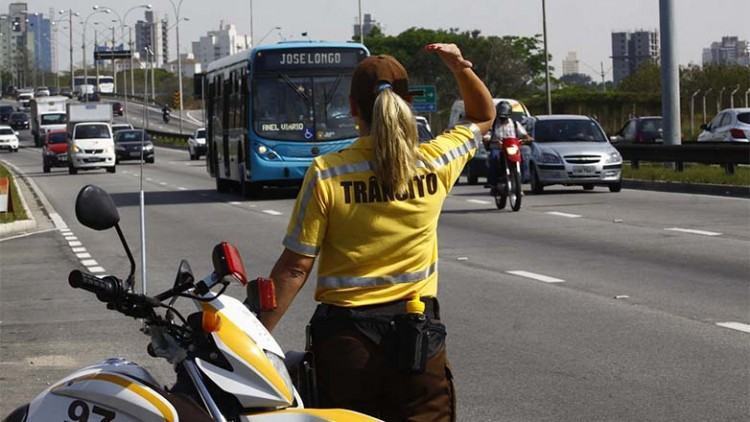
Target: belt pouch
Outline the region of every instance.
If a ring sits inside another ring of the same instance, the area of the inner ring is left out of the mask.
[[[412,374],[420,374],[425,371],[428,353],[427,319],[424,314],[401,314],[394,317],[396,336],[396,351],[397,367],[399,371]]]

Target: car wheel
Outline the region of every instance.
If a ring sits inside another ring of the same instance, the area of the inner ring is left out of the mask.
[[[112,167],[107,167],[106,170],[108,173],[115,173],[116,171],[116,166],[110,166]]]
[[[596,187],[592,184],[584,184],[583,187],[583,189],[587,191],[594,190],[594,187]]]
[[[188,150],[189,152],[190,159],[191,161],[196,160],[196,156],[194,152],[193,153],[193,149],[189,146]]]
[[[617,193],[615,192],[620,192],[622,187],[622,183],[621,181],[608,185],[610,192],[611,192]]]
[[[50,167],[46,165],[43,165],[43,172],[45,173],[49,173],[50,171]]]
[[[539,194],[543,193],[544,186],[539,179],[537,171],[534,163],[530,163],[530,167],[531,189],[534,194]]]
[[[19,148],[16,148],[12,150],[12,152],[17,153],[19,152]]]
[[[78,172],[77,168],[73,167],[75,166],[70,165],[68,168],[68,171],[70,175],[76,175]]]
[[[148,158],[144,161],[147,161],[145,162],[151,164],[155,163],[155,157],[150,157],[152,158]]]

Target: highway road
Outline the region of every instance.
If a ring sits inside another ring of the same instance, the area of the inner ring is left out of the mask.
[[[750,200],[629,190],[618,193],[551,187],[542,195],[525,195],[521,212],[498,211],[482,186],[458,185],[446,201],[440,223],[440,296],[442,312],[449,331],[448,346],[458,392],[459,420],[486,421],[737,421],[750,419]],[[62,168],[43,175],[40,154],[25,134],[20,153],[0,155],[23,172],[41,189],[55,213],[54,222],[44,222],[38,234],[0,241],[0,414],[5,414],[75,368],[112,356],[124,356],[150,368],[165,385],[171,381],[169,365],[146,356],[147,338],[138,332],[139,324],[107,310],[89,294],[67,287],[67,273],[75,267],[125,276],[129,266],[114,232],[95,232],[77,223],[73,209],[76,192],[85,184],[94,183],[109,191],[120,208],[121,224],[133,250],[139,257],[138,208],[139,164],[120,164],[115,175],[96,170],[71,176]],[[295,189],[271,189],[255,200],[216,192],[203,162],[189,161],[187,151],[156,148],[156,164],[144,166],[147,226],[148,288],[151,293],[171,285],[180,259],[187,259],[198,276],[209,272],[211,247],[224,239],[238,245],[250,274],[267,275],[279,253],[296,193]],[[312,296],[315,277],[311,278],[274,334],[285,349],[302,349],[304,327],[314,307]],[[244,298],[242,288],[232,287],[228,292]]]

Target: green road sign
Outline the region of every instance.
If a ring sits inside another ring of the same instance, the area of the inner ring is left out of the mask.
[[[423,113],[426,112],[437,112],[437,103],[436,87],[433,85],[412,85],[410,88],[410,93],[412,96],[412,104],[415,111]]]

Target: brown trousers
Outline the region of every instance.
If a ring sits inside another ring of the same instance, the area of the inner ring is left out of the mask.
[[[390,422],[407,421],[455,421],[455,393],[445,348],[429,359],[424,373],[415,375],[402,373],[396,369],[383,348],[354,328],[343,328],[335,334],[313,342],[320,406],[350,409]]]

